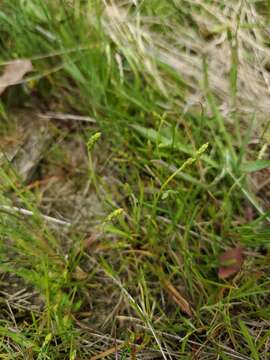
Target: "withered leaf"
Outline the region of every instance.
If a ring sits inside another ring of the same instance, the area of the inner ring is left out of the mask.
[[[19,59],[11,61],[10,61],[6,67],[5,68],[3,73],[0,77],[0,95],[4,92],[6,88],[10,86],[15,84],[23,78],[25,74],[31,71],[32,71],[33,67],[31,61],[27,59]]]
[[[219,268],[218,274],[219,278],[226,279],[237,273],[240,270],[244,260],[244,249],[241,245],[237,247],[226,250],[220,257],[219,260],[220,267]]]
[[[91,357],[90,360],[94,360],[103,359],[110,355],[114,354],[116,355],[115,357],[116,359],[117,354],[120,349],[126,345],[126,343],[120,343],[122,344],[117,344],[114,346],[96,355]]]

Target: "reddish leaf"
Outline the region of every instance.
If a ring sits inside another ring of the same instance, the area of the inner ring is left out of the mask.
[[[241,246],[240,246],[233,248],[226,251],[220,256],[219,261],[220,265],[218,273],[218,276],[223,279],[226,279],[237,273],[240,270],[244,260],[244,248]]]

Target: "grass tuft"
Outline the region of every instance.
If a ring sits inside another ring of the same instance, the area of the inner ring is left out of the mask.
[[[30,59],[34,70],[4,92],[0,100],[0,286],[0,355],[6,359],[144,359],[269,359],[269,354],[269,203],[269,56],[268,35],[269,5],[258,1],[228,1],[224,2],[160,0],[144,1],[115,1],[78,0],[32,1],[4,0],[0,12],[1,72],[12,59]],[[219,279],[220,254],[241,246],[245,259],[233,277]]]

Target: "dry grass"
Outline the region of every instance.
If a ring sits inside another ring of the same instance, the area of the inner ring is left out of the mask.
[[[226,120],[233,123],[235,111],[248,128],[254,115],[256,117],[255,134],[265,127],[268,120],[270,110],[269,101],[270,80],[269,65],[270,51],[267,42],[269,31],[265,23],[265,18],[259,11],[261,5],[248,1],[215,1],[211,4],[204,1],[184,1],[178,4],[175,0],[175,13],[163,18],[152,16],[142,16],[138,10],[128,11],[133,2],[115,2],[106,6],[106,17],[103,21],[108,34],[130,62],[144,67],[140,69],[170,101],[166,105],[166,110],[175,112],[177,108],[187,111],[200,105],[206,107],[203,62],[204,57],[208,66],[209,89],[218,99],[219,109]],[[181,95],[177,85],[168,75],[163,73],[162,63],[174,69],[179,76],[186,84],[184,98],[180,99]],[[229,81],[235,71],[237,89],[232,92],[233,80]],[[123,73],[121,57],[118,53],[119,72]],[[154,25],[162,25],[162,32]]]
[[[65,359],[74,360],[107,358],[116,359],[265,359],[269,359],[269,227],[266,223],[268,206],[269,168],[265,165],[249,174],[242,167],[248,160],[267,159],[269,143],[269,107],[270,72],[267,19],[267,5],[257,1],[168,1],[156,0],[33,2],[18,4],[16,0],[9,0],[0,12],[3,28],[0,32],[0,44],[4,49],[3,65],[13,56],[31,59],[35,73],[20,82],[24,85],[6,90],[0,106],[3,122],[1,134],[5,147],[4,166],[0,170],[0,251],[0,336],[0,351],[6,359]],[[219,256],[226,250],[240,245],[245,248],[245,260],[241,269],[229,281],[218,278]],[[67,221],[71,226],[55,225],[51,218]]]

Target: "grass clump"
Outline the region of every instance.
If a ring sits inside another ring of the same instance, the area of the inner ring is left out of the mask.
[[[7,89],[1,98],[1,135],[5,149],[1,149],[1,187],[0,226],[1,245],[0,282],[0,349],[4,358],[55,359],[143,358],[186,359],[267,359],[269,330],[269,229],[268,194],[269,158],[268,54],[267,33],[268,7],[260,2],[245,2],[173,1],[4,1],[0,13],[1,65],[15,58],[30,58],[34,69],[20,84]],[[16,164],[17,151],[9,152],[10,144],[24,148],[34,136],[33,122],[41,121],[47,141],[31,167],[31,174],[23,178]],[[224,280],[218,277],[220,254],[241,245],[245,259],[241,268],[233,277]],[[20,126],[31,131],[27,139],[17,139]]]

